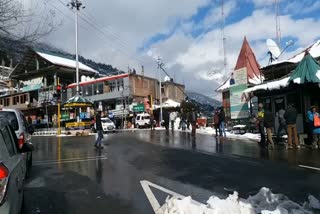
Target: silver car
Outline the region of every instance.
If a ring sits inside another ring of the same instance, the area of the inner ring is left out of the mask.
[[[28,124],[22,112],[16,109],[4,108],[0,110],[0,119],[7,120],[14,130],[18,139],[18,146],[21,150],[24,144],[31,144],[31,135],[33,131],[32,128],[31,124]],[[32,154],[33,153],[29,152],[25,154],[24,153],[27,170],[28,174],[32,165]]]
[[[7,121],[0,119],[0,214],[20,214],[22,206],[23,200],[23,189],[26,171],[26,167],[24,157],[22,154],[27,152],[31,152],[33,148],[31,144],[24,144],[19,150],[18,144],[18,140],[13,129]]]

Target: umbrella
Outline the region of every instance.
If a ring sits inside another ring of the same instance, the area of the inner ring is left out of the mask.
[[[302,84],[306,82],[313,83],[320,83],[320,64],[310,55],[308,51],[306,51],[305,55],[301,62],[300,62],[296,68],[292,73],[290,77],[289,82],[293,81],[293,82],[298,84]]]
[[[78,97],[77,95],[73,97],[68,100],[64,105],[64,107],[92,107],[93,105],[93,103],[89,100],[83,97],[79,96]]]

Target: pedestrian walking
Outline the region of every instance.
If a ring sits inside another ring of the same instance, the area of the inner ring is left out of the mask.
[[[259,103],[258,108],[257,120],[259,132],[261,137],[261,139],[259,143],[261,147],[265,147],[266,140],[265,138],[264,121],[264,111],[263,104],[261,103]]]
[[[214,124],[216,136],[217,137],[220,132],[220,126],[219,113],[219,109],[217,108],[214,113],[214,119],[213,117],[214,123]]]
[[[307,113],[311,130],[312,130],[312,147],[315,149],[320,148],[320,118],[319,118],[320,116],[315,106],[312,106],[310,110]]]
[[[197,117],[197,113],[193,107],[191,114],[191,118],[190,119],[192,120],[190,120],[192,128],[191,134],[195,139],[196,135],[196,125]]]
[[[155,120],[154,115],[155,114],[151,113],[150,118],[150,126],[151,130],[155,130]]]
[[[270,106],[266,106],[266,109],[264,113],[264,127],[266,128],[267,134],[267,148],[269,145],[271,149],[274,149],[274,143],[272,137],[272,129],[274,125],[274,118],[272,112],[270,110]]]
[[[290,104],[284,115],[285,120],[286,120],[288,136],[288,144],[287,149],[292,149],[292,141],[294,142],[294,146],[297,148],[300,148],[298,137],[297,129],[296,125],[297,115],[297,110],[295,109],[293,104]]]
[[[225,113],[223,107],[221,107],[219,113],[219,130],[220,136],[226,137],[225,126]]]
[[[283,108],[279,108],[281,109],[278,112],[278,118],[279,126],[277,132],[277,144],[280,144],[281,140],[280,136],[283,129],[284,130],[285,130],[286,135],[288,135],[286,123],[286,121],[284,117],[285,111]]]
[[[170,118],[171,126],[172,132],[174,130],[174,126],[177,115],[176,112],[171,112],[170,114]]]
[[[101,142],[103,138],[103,132],[101,118],[101,111],[98,111],[96,117],[95,122],[96,120],[96,124],[97,138],[95,143],[95,147],[99,148],[103,148],[101,144]]]
[[[169,124],[170,116],[168,111],[166,110],[163,111],[163,115],[164,125],[166,130],[169,130]]]

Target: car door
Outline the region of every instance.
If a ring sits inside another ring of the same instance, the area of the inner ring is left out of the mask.
[[[5,165],[9,170],[9,181],[7,189],[7,201],[10,205],[10,214],[16,214],[20,213],[23,197],[23,187],[26,168],[23,160],[23,156],[19,154],[16,148],[16,143],[14,140],[13,134],[15,134],[14,131],[9,128],[9,126],[4,126],[1,130],[0,138],[2,138],[0,141],[4,142],[5,146],[7,150],[8,156],[5,161]]]

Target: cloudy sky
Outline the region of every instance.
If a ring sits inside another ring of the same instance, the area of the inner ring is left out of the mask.
[[[141,65],[145,66],[147,75],[158,76],[155,59],[160,56],[165,64],[165,68],[176,81],[185,84],[187,89],[207,95],[213,96],[216,88],[223,80],[220,75],[207,75],[213,71],[223,74],[223,51],[221,27],[221,0],[105,0],[82,0],[86,8],[80,12],[79,46],[81,55],[100,62],[108,63],[125,71],[129,66],[140,72]],[[266,64],[268,60],[265,42],[267,38],[275,38],[276,36],[274,0],[225,0],[224,6],[226,18],[225,22],[226,48],[228,65],[227,72],[231,72],[235,65],[244,36],[246,36],[262,66]],[[319,17],[320,1],[316,0],[280,0],[282,47],[290,40],[294,41],[295,45],[289,48],[287,52],[283,57],[287,57],[299,51],[319,38],[320,34],[320,21]],[[74,52],[74,14],[65,6],[68,0],[30,0],[31,8],[41,8],[55,16],[61,22],[56,31],[47,37],[44,41],[72,53]]]

